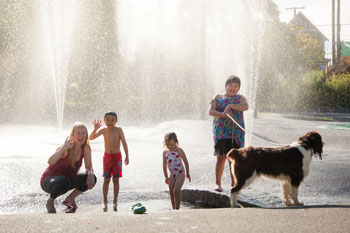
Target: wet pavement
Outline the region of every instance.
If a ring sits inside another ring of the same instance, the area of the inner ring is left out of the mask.
[[[130,155],[130,165],[123,167],[123,177],[120,181],[120,191],[119,200],[121,211],[128,212],[132,204],[140,202],[150,207],[151,212],[165,211],[171,209],[170,200],[167,191],[167,186],[164,182],[162,167],[163,134],[174,130],[178,136],[180,144],[189,159],[192,182],[185,181],[183,189],[203,190],[212,192],[215,186],[214,173],[216,159],[213,155],[213,145],[211,131],[211,120],[177,120],[165,122],[135,126],[122,126],[128,143]],[[310,130],[316,130],[321,134],[325,143],[323,160],[313,159],[310,173],[301,186],[299,193],[300,200],[307,205],[321,205],[346,204],[350,202],[350,131],[346,129],[330,127],[335,125],[344,124],[344,122],[330,121],[291,119],[288,115],[259,113],[257,118],[252,121],[246,117],[246,122],[253,125],[254,135],[266,140],[264,141],[247,135],[247,145],[276,147],[269,144],[270,141],[281,144],[289,144]],[[45,209],[44,205],[48,196],[41,189],[39,183],[40,177],[47,164],[47,159],[64,140],[70,129],[58,134],[54,127],[29,126],[25,125],[0,125],[0,164],[2,168],[0,172],[0,213],[42,213]],[[281,198],[281,188],[279,182],[270,179],[260,178],[240,193],[239,200],[266,208],[275,208],[284,207]],[[102,138],[91,142],[93,153],[93,164],[98,180],[95,188],[78,197],[78,204],[82,210],[100,211],[102,199],[102,170],[103,142]],[[230,187],[230,179],[227,165],[222,180],[224,190],[223,194],[227,195]],[[57,207],[61,208],[60,204],[65,196],[57,198]],[[110,189],[109,198],[111,204],[113,196]],[[87,124],[91,132],[92,125]]]

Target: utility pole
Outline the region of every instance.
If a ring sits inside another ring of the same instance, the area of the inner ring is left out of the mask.
[[[288,8],[284,8],[287,10],[294,10],[294,18],[296,15],[296,10],[299,9],[305,9],[305,7],[292,7]]]
[[[339,64],[341,55],[341,50],[340,33],[340,0],[338,0],[337,3],[337,64]]]
[[[337,12],[335,12],[335,0],[332,0],[332,65],[339,64],[341,56],[341,50],[340,31],[340,0],[337,0]],[[336,26],[335,24],[335,18],[337,18]]]
[[[336,45],[335,38],[335,0],[332,0],[332,65],[335,65],[336,63],[336,48],[335,43]]]

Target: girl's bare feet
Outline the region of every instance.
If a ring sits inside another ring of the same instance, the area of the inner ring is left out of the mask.
[[[49,213],[56,213],[56,210],[54,204],[54,199],[53,199],[50,197],[47,201],[46,206],[48,214]]]
[[[116,213],[117,211],[117,203],[113,203],[113,209]]]
[[[108,211],[108,207],[107,203],[104,203],[103,212],[107,212]]]

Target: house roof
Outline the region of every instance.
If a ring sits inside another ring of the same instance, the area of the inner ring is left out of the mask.
[[[297,26],[303,27],[306,30],[310,32],[310,34],[313,34],[324,41],[328,41],[328,38],[312,23],[303,13],[299,11],[289,23],[289,24],[293,24]]]

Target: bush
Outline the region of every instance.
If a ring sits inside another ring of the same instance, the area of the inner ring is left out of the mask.
[[[270,90],[270,96],[274,94],[274,98],[269,98],[268,101],[264,95],[258,93],[258,99],[259,97],[258,106],[259,110],[276,111],[282,112],[289,111],[295,111],[308,112],[312,111],[323,112],[333,111],[340,112],[350,112],[350,74],[341,74],[330,76],[325,78],[323,71],[310,71],[298,78],[294,77],[283,78],[279,77],[275,78],[274,88]]]
[[[336,107],[337,108],[345,108],[349,109],[350,107],[350,74],[343,74],[339,75],[334,75],[327,79],[325,85],[326,83],[326,89],[330,91],[331,100],[332,102],[332,106]]]

